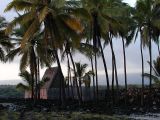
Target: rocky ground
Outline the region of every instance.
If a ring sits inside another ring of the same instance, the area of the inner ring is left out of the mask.
[[[6,111],[2,110],[4,111],[0,111],[0,120],[129,120],[125,117],[111,116],[99,114],[92,114],[80,112],[36,112],[34,111],[22,112]]]

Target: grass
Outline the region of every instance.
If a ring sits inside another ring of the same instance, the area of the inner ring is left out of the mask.
[[[14,112],[10,111],[10,112],[3,110],[4,111],[0,111],[0,120],[21,120],[19,119],[28,120],[127,120],[127,118],[115,116],[102,115],[98,114],[85,113],[77,112],[69,113],[71,112],[35,112],[31,111],[27,112],[24,113],[23,116],[19,113],[21,112]]]
[[[0,111],[0,120],[19,120],[20,113],[16,112],[6,111]]]

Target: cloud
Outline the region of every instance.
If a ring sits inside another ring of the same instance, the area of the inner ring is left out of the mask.
[[[135,6],[136,0],[123,0],[123,2],[125,2],[131,5],[131,6]]]
[[[0,80],[17,80],[21,78],[18,77],[19,71],[19,67],[16,63],[12,63],[8,64],[10,63],[6,64],[0,63]]]

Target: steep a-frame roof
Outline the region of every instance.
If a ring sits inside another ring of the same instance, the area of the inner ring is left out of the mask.
[[[43,79],[47,78],[49,80],[43,85],[42,89],[49,89],[54,82],[55,79],[58,73],[58,67],[53,67],[46,69],[46,70],[44,74]]]

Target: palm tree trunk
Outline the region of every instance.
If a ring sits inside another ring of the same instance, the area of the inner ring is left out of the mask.
[[[115,95],[114,92],[115,94],[114,87],[114,78],[115,80],[114,75],[115,71],[114,73],[115,69],[114,71],[115,66],[114,68],[114,63],[112,59],[112,101],[114,106],[115,99]],[[113,60],[113,55],[112,58]]]
[[[92,79],[93,77],[93,91],[94,99],[96,95],[95,86],[95,75],[93,75]],[[94,73],[93,58],[92,57],[90,58],[91,62],[92,72]]]
[[[115,53],[114,56],[114,61],[115,73],[116,86],[117,92],[119,91],[119,84],[118,79],[117,66],[115,58]]]
[[[69,69],[68,67],[69,72],[68,76],[69,75],[68,77],[70,78],[68,78],[70,82],[71,89],[72,95],[73,100],[74,99],[74,95],[73,86],[71,79],[72,79],[71,70],[69,57],[67,52],[68,65]]]
[[[149,48],[150,62],[150,77],[149,90],[149,106],[150,104],[149,108],[150,107],[152,102],[151,98],[152,88],[152,45],[151,36],[150,39],[149,44]]]
[[[142,69],[142,85],[141,98],[141,105],[143,108],[144,104],[144,63],[143,52],[143,48],[142,39],[141,41],[140,49],[141,51],[141,55]]]
[[[112,53],[112,61],[114,66],[115,74],[116,86],[118,92],[119,89],[118,76],[117,69],[116,60],[115,53],[113,48],[113,44],[111,36],[110,38],[110,42],[109,40],[110,44],[110,45]]]
[[[74,93],[72,81],[71,69],[69,70],[69,74],[70,80],[69,78],[71,86],[72,97],[74,100]]]
[[[96,82],[96,99],[98,100],[99,99],[99,95],[98,90],[99,89],[98,86],[98,79],[97,66],[97,56],[95,52],[95,70]]]
[[[125,81],[125,105],[127,105],[127,77],[126,64],[126,58],[125,45],[124,38],[122,37],[123,51],[124,63],[124,67]]]
[[[81,81],[81,77],[79,77],[79,86],[81,99],[83,100],[82,92],[82,88],[81,83],[82,85]]]
[[[74,99],[74,92],[72,80],[71,77],[72,79],[71,72],[70,70],[70,79],[71,89],[72,95],[72,99]]]
[[[35,99],[39,98],[38,97],[38,82],[37,69],[37,63],[36,56],[34,61],[35,67]]]
[[[40,84],[39,86],[40,80],[40,62],[38,57],[37,64],[37,70],[38,82],[38,99],[40,99]]]
[[[115,94],[113,93],[115,93],[114,89],[114,85],[115,75],[115,67],[114,62],[113,51],[113,47],[111,42],[111,38],[109,42],[110,44],[112,55],[112,101],[114,105],[115,99]]]
[[[61,96],[62,94],[61,99],[62,107],[65,103],[65,84],[63,75],[61,66],[60,61],[58,55],[57,50],[55,50],[55,56],[57,61],[58,67],[59,70],[62,77],[60,81],[61,88],[60,86],[61,90]]]
[[[116,86],[116,101],[118,101],[118,91],[119,89],[118,76],[116,62],[116,60],[114,51],[113,46],[112,38],[110,36],[110,40],[109,41],[112,53],[112,82],[113,80],[112,85],[113,83],[112,87],[113,93],[114,93],[114,87],[113,89],[114,85],[114,76],[115,74]],[[113,99],[114,98],[114,94],[113,95]],[[113,100],[114,103],[114,99]]]
[[[75,78],[75,82],[77,90],[78,97],[80,105],[82,102],[82,98],[81,98],[79,89],[77,79],[76,70],[73,58],[71,53],[69,51],[69,56],[70,56],[73,67]]]
[[[51,16],[49,15],[48,15],[45,21],[45,27],[48,28],[49,28],[49,30],[51,37],[50,43],[53,50],[53,55],[55,56],[57,63],[59,71],[62,77],[63,75],[62,70],[60,62],[58,55],[57,49],[55,48],[54,39],[55,41],[55,36],[54,32],[56,28],[55,22],[53,18],[52,19],[52,14]],[[63,76],[60,80],[60,93],[61,105],[64,106],[65,104],[65,87],[64,82],[64,78]]]
[[[35,65],[34,60],[35,62],[34,49],[32,45],[30,55],[30,69],[32,82],[32,86],[31,90],[32,88],[31,92],[32,90],[31,98],[34,99],[35,99],[35,91],[34,93],[35,87],[35,80],[34,82],[35,78],[34,80],[35,74]]]
[[[97,14],[98,13],[94,12],[92,13],[93,23],[93,46],[96,48],[100,47],[100,49],[101,53],[104,66],[105,73],[106,77],[107,86],[107,90],[109,93],[110,88],[109,83],[109,79],[107,67],[105,58],[103,50],[101,43],[100,39],[101,40],[100,26],[98,25]],[[95,53],[95,69],[97,73],[97,67],[96,69],[97,65],[96,50]],[[97,84],[98,82],[98,81],[96,77]],[[95,76],[97,77],[97,75]]]
[[[34,97],[34,73],[31,71],[33,70],[30,70],[31,72],[32,85],[31,86],[31,98],[33,101]],[[31,69],[31,67],[29,68]]]
[[[104,54],[100,39],[101,39],[100,28],[99,24],[98,26],[97,13],[93,13],[92,15],[93,19],[93,46],[96,48],[100,47],[102,58],[104,66],[105,73],[106,77],[107,86],[107,90],[108,92],[110,88],[109,87],[109,79],[108,74],[107,67]],[[96,59],[96,50],[95,52],[95,61]],[[97,64],[96,62],[95,64]]]
[[[98,102],[98,95],[99,97],[98,92],[98,80],[97,67],[97,50],[95,50],[99,48],[98,47],[97,42],[98,44],[97,36],[97,32],[98,28],[97,23],[97,14],[95,13],[92,14],[93,20],[93,31],[92,29],[93,35],[92,33],[93,37],[93,45],[94,49],[93,49],[95,56],[94,55],[95,59],[94,57],[95,63],[94,65],[95,69],[95,74],[96,88],[96,99]]]
[[[99,40],[99,45],[101,50],[102,58],[104,66],[105,73],[106,77],[107,87],[107,91],[111,90],[110,89],[109,84],[109,79],[108,72],[107,68],[108,70],[107,66],[104,54],[103,49],[99,38],[98,42]]]
[[[119,93],[118,95],[119,90],[119,86],[118,79],[117,67],[116,63],[115,54],[114,55],[114,61],[115,73],[116,87],[116,101],[114,102],[118,103],[119,99]]]
[[[159,40],[157,45],[158,47],[158,51],[160,57],[160,51]]]
[[[69,86],[70,80],[70,66],[68,54],[66,53],[67,54],[67,58],[68,70],[68,97],[70,94],[70,84]]]

